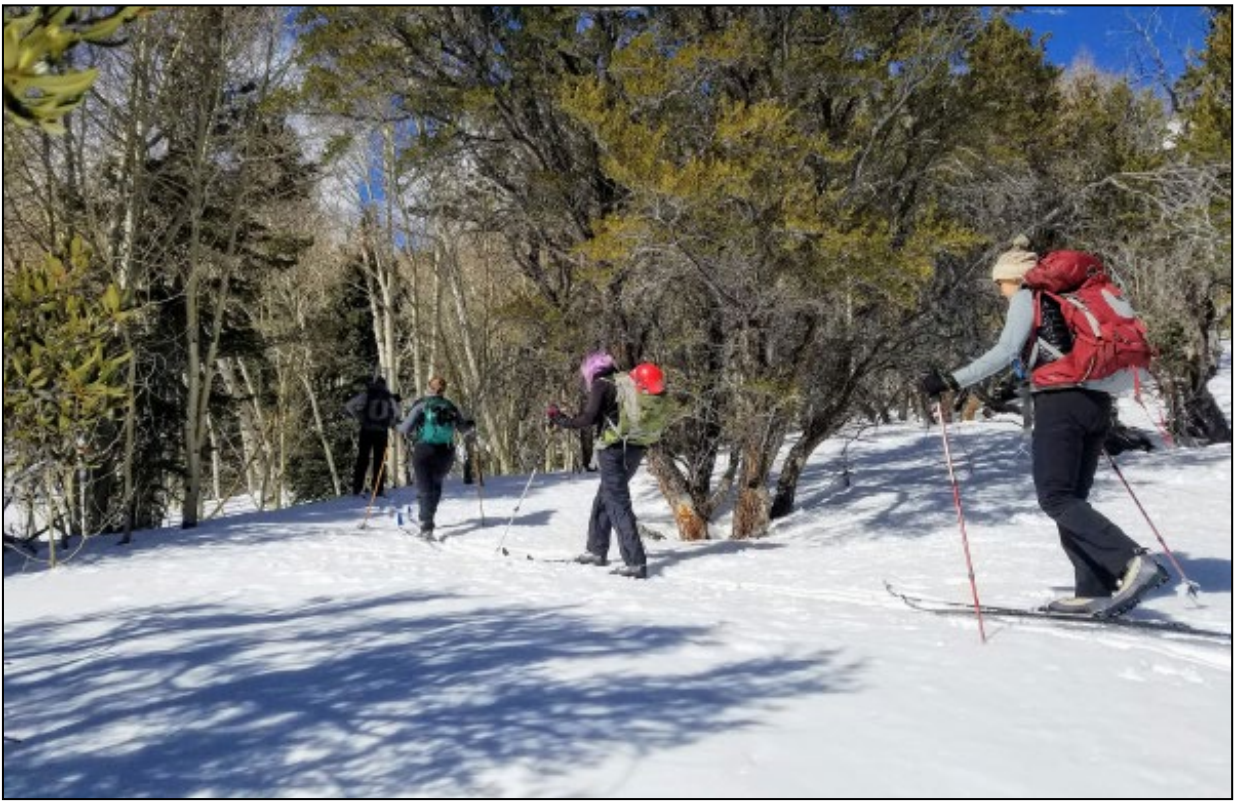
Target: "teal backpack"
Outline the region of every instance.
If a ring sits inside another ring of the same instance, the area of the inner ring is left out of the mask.
[[[671,402],[665,393],[652,394],[638,388],[629,373],[624,372],[614,376],[613,380],[617,389],[619,416],[618,422],[607,421],[600,439],[602,449],[620,442],[643,446],[649,446],[658,443],[671,417]]]
[[[441,445],[451,445],[454,441],[455,429],[458,416],[453,405],[445,399],[439,396],[433,396],[424,401],[423,418],[416,439],[416,443],[423,443]]]

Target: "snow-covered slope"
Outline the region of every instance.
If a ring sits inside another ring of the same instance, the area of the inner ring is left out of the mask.
[[[885,579],[926,596],[968,601],[970,586],[938,429],[908,424],[866,430],[847,449],[850,486],[841,481],[843,439],[828,443],[811,459],[794,512],[757,543],[648,541],[651,576],[645,583],[611,576],[606,570],[549,561],[581,550],[596,475],[538,475],[497,551],[526,478],[505,476],[486,484],[482,527],[476,490],[451,479],[438,518],[445,543],[432,545],[399,530],[393,511],[415,501],[405,488],[362,529],[364,505],[352,499],[217,519],[195,531],[143,532],[129,549],[100,538],[57,571],[24,570],[14,555],[4,557],[4,792],[6,797],[238,796],[1049,797],[1230,797],[1232,793],[1232,646],[1133,632],[989,619],[985,645],[973,617],[941,617],[909,609],[883,589]],[[1020,425],[1008,419],[950,427],[979,593],[984,602],[1031,606],[1071,590],[1071,572],[1050,521],[1037,510]],[[1189,577],[1203,588],[1197,605],[1177,581],[1131,614],[1231,631],[1232,450],[1225,446],[1121,455],[1125,475]],[[1115,474],[1102,467],[1092,501],[1146,547],[1162,550]],[[642,471],[634,486],[641,520],[665,532],[671,528],[652,480]],[[1231,359],[1214,386],[1230,416]],[[1150,430],[1144,413],[1132,409],[1125,419]]]

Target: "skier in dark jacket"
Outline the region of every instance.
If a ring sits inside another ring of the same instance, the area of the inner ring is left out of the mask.
[[[371,486],[378,496],[384,495],[385,473],[384,465],[388,442],[388,430],[395,425],[398,418],[399,396],[389,393],[384,377],[376,377],[364,392],[358,394],[347,402],[344,409],[361,423],[358,446],[358,453],[353,473],[352,494],[358,495],[363,493],[365,476],[372,465],[373,480]]]
[[[1032,389],[1034,420],[1032,440],[1033,476],[1040,508],[1056,522],[1062,547],[1075,569],[1075,595],[1049,603],[1050,611],[1086,615],[1115,615],[1133,607],[1145,593],[1167,581],[1167,573],[1150,555],[1115,524],[1092,507],[1087,501],[1112,418],[1113,396],[1132,383],[1131,374],[1121,372],[1099,380],[1084,381],[1071,386]],[[1044,295],[1041,322],[1035,330],[1034,292],[1022,286],[1024,275],[1037,264],[1038,255],[1025,249],[1030,243],[1020,237],[1012,250],[999,256],[991,276],[1010,306],[999,343],[972,363],[951,373],[928,372],[920,381],[920,389],[930,396],[972,385],[1020,361],[1026,374],[1070,347],[1071,340],[1058,308],[1052,308]]]
[[[646,555],[639,536],[636,517],[633,510],[629,485],[645,454],[645,447],[620,441],[607,444],[606,429],[616,427],[619,420],[618,393],[613,377],[617,370],[613,359],[607,352],[600,351],[586,355],[579,369],[589,396],[584,409],[578,416],[570,417],[553,405],[546,411],[551,424],[568,429],[582,429],[595,426],[600,483],[591,511],[586,549],[575,561],[600,566],[606,566],[612,530],[617,530],[619,549],[625,564],[612,573],[643,580],[647,576]]]
[[[474,430],[475,422],[464,418],[456,406],[443,396],[448,382],[443,377],[434,377],[428,382],[429,394],[414,401],[405,419],[397,428],[400,432],[411,437],[414,444],[412,460],[416,481],[420,530],[423,536],[432,537],[436,512],[441,497],[444,481],[451,469],[455,458],[455,433],[467,434]]]

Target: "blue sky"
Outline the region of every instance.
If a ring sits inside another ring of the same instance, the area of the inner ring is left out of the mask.
[[[1068,67],[1079,54],[1087,53],[1096,66],[1106,71],[1129,75],[1137,84],[1145,84],[1153,66],[1149,57],[1151,51],[1139,29],[1148,30],[1171,78],[1177,78],[1184,71],[1186,53],[1204,48],[1208,17],[1203,6],[1028,6],[1009,18],[1018,28],[1029,28],[1038,34],[1051,33],[1047,47],[1048,57],[1053,63]]]

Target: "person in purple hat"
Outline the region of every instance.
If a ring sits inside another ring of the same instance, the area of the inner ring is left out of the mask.
[[[643,579],[647,577],[646,556],[639,535],[628,484],[644,458],[645,446],[620,441],[611,445],[599,445],[597,452],[600,482],[591,512],[586,549],[575,561],[583,564],[606,566],[612,530],[617,530],[619,548],[624,564],[612,572],[622,576]],[[603,444],[606,427],[613,428],[619,419],[619,399],[614,377],[618,370],[613,357],[604,351],[596,351],[585,356],[579,370],[589,395],[584,410],[576,416],[565,415],[555,404],[548,407],[547,414],[551,424],[567,429],[596,428],[596,443]]]

